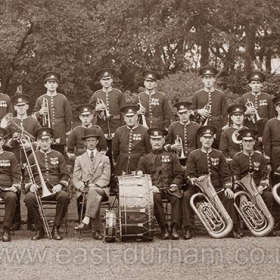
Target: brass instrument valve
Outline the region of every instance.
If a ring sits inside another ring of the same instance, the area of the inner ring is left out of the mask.
[[[56,125],[54,123],[55,116],[54,103],[54,99],[52,95],[51,98],[51,113],[52,119],[53,123],[52,121],[52,126]]]

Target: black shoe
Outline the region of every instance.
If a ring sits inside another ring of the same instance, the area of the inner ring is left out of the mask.
[[[274,237],[278,236],[277,232],[274,230],[272,230],[268,235],[268,236]]]
[[[10,242],[11,241],[10,230],[6,228],[7,229],[4,229],[2,240],[4,242]]]
[[[45,233],[44,230],[45,229],[39,229],[36,234],[37,235],[35,235],[30,239],[34,241],[35,241],[43,238]]]
[[[161,229],[162,233],[161,237],[163,240],[167,240],[170,239],[170,234],[168,228],[168,226],[165,226],[165,227]]]
[[[191,239],[192,238],[192,234],[191,231],[190,226],[186,226],[184,230],[184,239],[187,240]]]
[[[98,231],[93,231],[92,235],[93,239],[98,240],[102,240],[103,238],[102,233],[101,235],[100,231],[96,230]]]
[[[56,226],[54,226],[52,233],[52,239],[57,240],[61,240],[64,238],[60,235],[59,231],[59,228]]]
[[[171,239],[174,240],[178,240],[179,239],[179,235],[177,231],[177,225],[173,225],[172,230]]]
[[[240,230],[241,229],[236,229],[235,231],[234,229],[232,233],[233,237],[233,238],[237,239],[241,239]]]
[[[14,223],[11,229],[13,231],[21,230],[21,223]]]

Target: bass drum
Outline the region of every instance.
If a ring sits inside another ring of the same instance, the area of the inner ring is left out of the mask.
[[[154,226],[155,220],[154,215],[153,192],[152,185],[151,176],[147,174],[143,176],[124,175],[118,177],[119,185],[119,210],[120,232],[120,237],[121,241],[152,241],[154,237]]]

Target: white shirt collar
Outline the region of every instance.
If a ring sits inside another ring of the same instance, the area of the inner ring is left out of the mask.
[[[94,158],[96,156],[97,150],[98,149],[91,150],[87,149],[88,156],[90,157],[92,152],[94,153]]]

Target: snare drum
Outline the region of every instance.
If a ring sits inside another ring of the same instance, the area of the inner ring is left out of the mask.
[[[138,176],[128,175],[118,176],[119,186],[119,210],[120,232],[120,237],[121,241],[149,241],[153,240],[154,234],[154,221],[155,223],[154,213],[153,194],[151,176],[147,174],[143,176]]]

